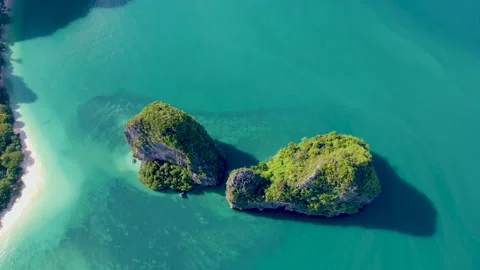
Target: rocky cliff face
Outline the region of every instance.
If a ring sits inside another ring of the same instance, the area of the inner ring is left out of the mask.
[[[139,137],[143,133],[142,128],[134,125],[132,125],[125,130],[125,136],[127,140],[132,148],[134,156],[135,157],[143,161],[156,161],[154,160],[166,161],[184,167],[188,166],[188,160],[185,154],[175,149],[168,146],[164,142],[148,139],[142,143],[134,143],[139,141]]]
[[[264,201],[265,188],[270,184],[265,184],[266,179],[262,180],[261,176],[257,174],[252,170],[246,169],[240,169],[231,173],[227,181],[227,190],[243,190],[234,196],[227,192],[227,199],[231,208],[242,210],[255,209],[261,210],[268,209],[282,209],[308,215],[318,215],[330,217],[342,214],[352,214],[358,211],[347,211],[340,209],[335,209],[335,206],[347,203],[359,206],[357,210],[365,205],[371,203],[377,194],[363,194],[356,192],[354,188],[351,188],[352,192],[345,194],[337,194],[338,198],[329,202],[330,206],[327,211],[321,212],[309,210],[302,204],[298,204],[292,201],[288,202],[284,201]],[[321,189],[321,187],[314,185],[302,185],[297,188],[307,191],[314,189]],[[259,194],[256,196],[249,196],[246,194]],[[263,182],[265,185],[258,185]]]
[[[353,214],[376,198],[380,192],[380,185],[372,164],[372,158],[367,145],[361,140],[351,136],[331,133],[309,139],[305,139],[299,144],[292,143],[279,151],[276,155],[266,162],[250,168],[242,168],[231,172],[227,181],[226,197],[231,207],[242,210],[251,209],[283,209],[309,215],[318,215],[330,217],[342,214]]]
[[[129,120],[124,133],[127,141],[132,149],[134,156],[143,162],[150,162],[151,171],[141,170],[140,179],[160,189],[172,186],[164,184],[173,181],[192,182],[193,185],[210,186],[219,184],[223,177],[226,166],[222,153],[218,150],[213,140],[204,129],[194,118],[182,111],[162,102],[156,102],[149,105],[140,113]]]

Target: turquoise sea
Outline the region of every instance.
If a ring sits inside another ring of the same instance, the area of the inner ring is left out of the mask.
[[[361,0],[357,1],[327,0],[286,1],[281,0],[13,0],[14,21],[9,30],[12,53],[8,84],[13,101],[42,171],[40,191],[15,227],[0,242],[0,269],[136,269],[349,269],[436,269],[480,269],[480,184],[478,172],[480,142],[477,138],[480,131],[480,2],[472,0]],[[311,218],[285,213],[240,212],[229,209],[222,187],[201,191],[182,199],[176,194],[150,192],[138,180],[128,147],[123,137],[123,126],[127,119],[153,100],[163,100],[194,115],[220,144],[232,168],[253,164],[270,156],[289,142],[333,130],[362,137],[370,144],[383,191],[379,198],[357,215],[335,219]]]

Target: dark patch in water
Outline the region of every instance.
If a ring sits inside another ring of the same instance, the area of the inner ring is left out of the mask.
[[[63,0],[45,0],[41,1],[35,0],[24,0],[22,10],[18,13],[22,15],[14,16],[13,21],[22,20],[17,25],[16,31],[13,37],[13,41],[19,41],[26,40],[49,35],[66,26],[70,23],[80,18],[84,17],[94,8],[117,8],[127,4],[134,0],[71,0],[67,1]]]
[[[216,142],[218,147],[222,152],[225,156],[227,160],[227,167],[228,171],[229,171],[243,167],[251,166],[257,164],[259,161],[252,155],[248,153],[242,151],[230,144],[222,142],[217,140]]]
[[[12,62],[16,62],[22,65],[22,59],[13,59],[11,50],[8,48],[3,54],[3,58],[6,60],[2,68],[3,74],[0,75],[4,82],[4,86],[8,90],[10,97],[10,104],[13,110],[17,111],[19,103],[31,103],[35,102],[38,98],[34,91],[28,86],[23,78],[13,74],[13,69]]]

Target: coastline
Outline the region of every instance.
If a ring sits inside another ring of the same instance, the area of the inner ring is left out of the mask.
[[[30,204],[38,193],[39,189],[39,181],[41,173],[39,163],[34,150],[32,141],[26,136],[33,133],[26,131],[29,129],[24,127],[22,122],[20,122],[21,116],[21,110],[17,107],[13,106],[12,102],[12,98],[10,98],[10,106],[13,112],[15,120],[13,127],[15,133],[19,134],[22,150],[25,156],[21,166],[23,170],[23,173],[19,180],[19,192],[17,196],[10,201],[7,208],[0,212],[0,239],[3,239],[6,234],[14,227],[31,204]],[[8,26],[2,25],[0,30],[1,32],[0,40],[4,38],[6,31],[8,31]],[[0,86],[4,86],[5,75],[3,66],[0,71],[1,73]],[[1,0],[7,9],[11,9],[11,0]]]
[[[40,189],[39,181],[41,174],[40,165],[38,159],[36,159],[36,154],[32,146],[35,145],[26,137],[25,128],[20,129],[18,119],[16,119],[15,127],[15,131],[20,134],[23,150],[26,156],[22,166],[24,173],[20,180],[21,182],[21,189],[19,194],[9,205],[7,209],[3,210],[0,214],[0,239],[2,239],[10,229],[14,227],[26,211],[31,205],[31,203],[38,193]]]

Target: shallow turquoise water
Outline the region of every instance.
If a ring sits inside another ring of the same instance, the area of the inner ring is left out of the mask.
[[[34,131],[26,134],[34,141],[44,173],[44,187],[29,213],[0,245],[1,269],[480,269],[480,220],[477,173],[479,142],[475,138],[478,132],[480,64],[479,4],[469,1],[338,1],[282,1],[103,0],[48,1],[16,0],[14,10],[16,20],[12,28],[12,74],[9,81],[13,97],[22,114],[21,122]],[[281,213],[241,213],[229,209],[221,188],[209,190],[182,200],[177,195],[151,192],[139,184],[122,132],[123,122],[147,103],[160,98],[194,115],[221,144],[233,168],[254,163],[268,157],[287,142],[333,130],[363,137],[369,142],[375,155],[375,164],[384,188],[382,195],[364,211],[355,216],[333,220],[308,218]]]

